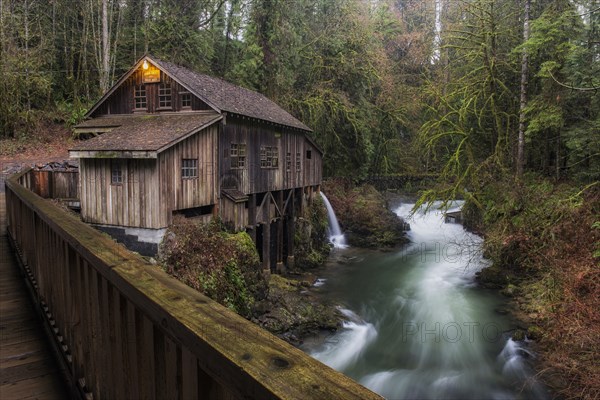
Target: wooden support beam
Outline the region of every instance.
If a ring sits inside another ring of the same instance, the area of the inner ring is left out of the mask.
[[[278,198],[276,199],[272,192],[269,192],[269,194],[272,199],[275,206],[276,210],[278,216],[281,217],[283,216],[282,209],[282,202],[279,202]],[[277,192],[280,193],[281,193],[281,191]],[[276,195],[279,196],[279,195],[280,194]]]
[[[287,227],[287,258],[286,263],[288,269],[293,268],[295,260],[294,255],[294,249],[295,225],[296,221],[295,214],[295,195],[293,195],[288,199],[290,203],[289,210],[287,216],[288,220]],[[290,195],[296,191],[293,188],[290,192]]]
[[[266,192],[264,196],[259,207],[256,209],[255,216],[256,221],[254,222],[264,223],[269,222],[270,216],[270,214],[267,215],[269,216],[265,219],[262,218],[261,215],[264,216],[264,208],[265,202],[270,201],[271,197],[270,192]]]
[[[293,197],[294,191],[294,189],[290,189],[287,196],[284,204],[282,208],[282,212],[285,216],[288,207]]]
[[[281,274],[285,272],[285,266],[283,262],[283,248],[284,234],[283,229],[284,225],[283,214],[281,212],[277,221],[276,251],[277,257],[277,266],[276,271]],[[275,203],[278,210],[283,210],[283,191],[279,190],[276,195],[276,201]]]
[[[248,225],[251,227],[250,234],[255,244],[256,242],[256,194],[252,194],[249,196],[248,203]]]
[[[263,269],[263,273],[270,273],[270,230],[270,193],[265,195],[265,199],[269,200],[265,202],[263,199],[263,204],[260,205],[263,211],[263,221],[266,221],[263,224],[263,233],[262,231],[263,239],[262,243],[263,251],[262,250],[263,258],[262,263]]]

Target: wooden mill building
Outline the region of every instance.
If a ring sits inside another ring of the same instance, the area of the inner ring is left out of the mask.
[[[318,191],[322,178],[322,152],[307,135],[312,130],[261,94],[147,55],[137,62],[88,112],[86,121],[75,127],[77,133],[93,136],[90,140],[81,141],[70,150],[71,157],[80,159],[80,192],[82,220],[107,231],[142,253],[153,253],[176,213],[206,220],[218,215],[231,229],[248,231],[255,241],[265,269],[281,268],[293,260],[294,221],[304,205]]]

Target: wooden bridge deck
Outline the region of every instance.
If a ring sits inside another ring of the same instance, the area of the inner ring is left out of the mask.
[[[9,244],[6,232],[6,213],[5,194],[0,187],[0,399],[4,400],[23,399],[64,399],[68,398],[60,373],[43,328],[36,313],[23,278]]]

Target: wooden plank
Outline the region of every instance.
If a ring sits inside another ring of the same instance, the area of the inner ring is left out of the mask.
[[[124,356],[123,365],[125,373],[124,381],[127,383],[126,389],[123,393],[125,398],[131,398],[135,399],[140,398],[140,393],[138,384],[139,380],[138,368],[137,333],[136,310],[132,303],[121,296],[120,300],[121,316],[121,323],[125,330],[124,335],[124,339],[121,344],[122,352]]]
[[[199,398],[198,385],[198,364],[197,359],[185,346],[181,351],[182,363],[181,361],[182,376],[181,391],[182,399],[194,399]]]
[[[47,351],[46,344],[40,341],[29,341],[31,342],[21,343],[11,346],[9,355],[8,353],[0,355],[0,362],[3,368],[7,368],[39,361],[51,358],[53,356]]]
[[[30,378],[32,379],[21,380],[0,386],[0,398],[5,399],[19,399],[32,398],[54,400],[52,399],[62,400],[68,397],[60,383],[60,378],[57,373],[50,373],[52,374]]]
[[[168,399],[178,400],[180,398],[182,377],[181,362],[181,351],[179,347],[175,342],[165,335],[164,340],[164,348],[165,352],[164,355],[165,359],[166,373],[164,378],[165,382],[166,395],[165,398]]]
[[[181,357],[178,353],[177,345],[167,336],[155,327],[154,330],[154,345],[155,367],[156,399],[171,399],[175,400],[179,399],[181,380]]]
[[[139,394],[141,398],[151,400],[155,398],[155,361],[154,338],[154,328],[152,322],[142,313],[136,310],[137,353],[138,369],[138,384]]]
[[[127,372],[125,369],[124,354],[121,350],[122,343],[127,340],[125,333],[125,327],[122,326],[124,308],[121,303],[121,294],[111,286],[109,286],[110,312],[109,322],[110,340],[109,348],[111,349],[111,353],[112,359],[111,364],[111,380],[113,384],[114,392],[116,398],[122,397],[126,392],[125,387],[126,383],[125,379]]]
[[[53,358],[49,357],[41,360],[25,363],[0,369],[0,385],[4,385],[21,381],[45,376],[56,372],[57,370],[55,362]]]
[[[99,316],[98,320],[100,329],[100,342],[101,347],[100,352],[100,367],[101,373],[100,378],[101,382],[114,382],[113,353],[111,343],[115,342],[114,337],[114,333],[110,328],[111,309],[110,302],[109,284],[103,277],[99,276],[98,284],[99,288]],[[103,398],[110,399],[116,399],[117,397],[114,391],[114,384],[104,386],[106,387]]]
[[[14,330],[6,332],[3,328],[0,334],[0,338],[3,348],[7,348],[12,345],[34,341],[42,341],[47,340],[42,331],[32,323],[28,326],[22,329],[17,331]],[[31,322],[35,322],[33,319]]]

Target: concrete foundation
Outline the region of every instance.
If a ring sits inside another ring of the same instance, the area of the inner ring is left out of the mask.
[[[92,225],[97,229],[108,234],[120,243],[126,246],[129,250],[134,251],[144,256],[154,257],[158,251],[158,247],[167,229],[154,229],[136,228],[100,225]]]

